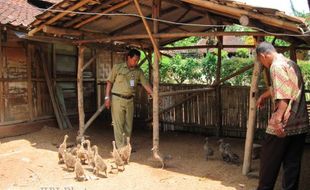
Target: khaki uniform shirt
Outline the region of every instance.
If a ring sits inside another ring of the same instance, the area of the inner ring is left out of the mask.
[[[127,96],[134,95],[137,87],[137,83],[140,82],[144,86],[149,84],[143,73],[143,71],[139,68],[138,67],[129,69],[126,63],[122,63],[113,66],[112,70],[109,75],[107,80],[111,82],[113,85],[111,92],[114,93],[123,95]]]
[[[287,136],[306,133],[309,131],[308,118],[305,95],[304,90],[304,84],[300,69],[297,64],[290,60],[286,58],[281,54],[278,54],[274,60],[270,68],[270,74],[272,82],[272,97],[275,103],[275,108],[274,112],[278,111],[277,110],[277,101],[283,99],[288,99],[289,103],[287,108],[282,119],[282,123]],[[267,133],[275,135],[273,126],[276,122],[273,114],[268,122]]]

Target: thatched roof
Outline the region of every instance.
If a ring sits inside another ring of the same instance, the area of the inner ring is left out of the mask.
[[[240,17],[245,16],[249,19],[248,26],[262,29],[266,32],[292,34],[302,35],[309,30],[302,18],[293,17],[285,14],[285,13],[275,9],[251,6],[243,3],[227,0],[162,0],[160,10],[160,19],[165,21],[181,23],[183,24],[176,24],[165,22],[159,22],[159,33],[181,33],[204,32],[210,31],[216,28],[220,31],[223,27],[216,27],[213,25],[224,25],[239,24]],[[41,32],[45,26],[50,26],[70,30],[69,35],[75,32],[82,32],[78,38],[86,38],[93,39],[89,35],[94,33],[95,38],[99,36],[115,36],[126,35],[147,34],[140,17],[134,15],[138,13],[132,0],[126,0],[65,0],[53,6],[53,9],[69,12],[57,12],[48,10],[37,16],[35,21],[31,23],[31,30],[30,35]],[[152,18],[152,0],[140,0],[139,3],[145,17]],[[288,36],[290,40],[297,42],[297,44],[306,43],[310,41],[309,36]],[[174,41],[181,38],[170,38],[160,39],[160,46]],[[90,13],[117,14],[115,15],[82,15],[75,12]],[[149,39],[136,40],[140,43],[151,45]],[[46,32],[46,35],[54,35],[53,32]],[[151,20],[148,19],[149,26],[152,26]],[[192,24],[198,24],[201,26],[195,26]]]

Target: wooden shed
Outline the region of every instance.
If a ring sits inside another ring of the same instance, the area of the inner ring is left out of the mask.
[[[153,67],[149,72],[154,89],[153,108],[152,113],[148,108],[145,94],[141,91],[137,92],[135,116],[147,119],[153,119],[153,146],[156,154],[159,147],[159,125],[161,121],[163,127],[178,128],[184,130],[193,130],[192,126],[198,126],[198,130],[203,131],[209,127],[216,131],[217,136],[224,132],[223,127],[232,127],[235,132],[245,134],[247,128],[254,128],[256,112],[253,108],[253,104],[258,93],[257,87],[257,78],[260,72],[259,63],[255,66],[252,89],[242,87],[238,89],[221,86],[222,82],[243,72],[254,67],[250,65],[225,78],[221,78],[221,48],[254,48],[256,44],[248,45],[226,45],[222,43],[223,36],[253,36],[258,40],[265,36],[274,36],[274,39],[282,39],[290,42],[291,46],[277,48],[291,52],[291,59],[296,60],[296,49],[309,49],[310,38],[309,29],[301,18],[293,17],[275,9],[256,7],[234,1],[212,0],[73,0],[60,1],[46,9],[38,8],[28,4],[25,0],[0,2],[8,7],[14,2],[14,10],[25,9],[37,18],[33,21],[15,25],[15,20],[1,14],[1,41],[0,94],[6,98],[0,100],[0,125],[51,118],[56,118],[59,127],[64,128],[72,126],[68,116],[78,113],[79,123],[79,137],[83,136],[85,131],[104,109],[102,95],[104,88],[104,82],[113,65],[125,60],[124,53],[128,48],[133,47],[141,49],[147,56],[146,60],[141,60],[141,64],[147,61]],[[160,50],[177,49],[189,49],[192,48],[217,48],[219,53],[215,83],[211,86],[198,85],[194,86],[160,85],[159,75],[160,55]],[[166,48],[165,45],[189,36],[215,36],[217,40],[217,45],[203,45],[191,47]],[[225,27],[233,24],[240,24],[253,28],[252,32],[224,32]],[[254,130],[250,130],[248,138],[253,140]],[[259,125],[255,126],[259,128],[266,121],[266,117]],[[158,104],[159,97],[161,97],[163,105]],[[85,113],[90,113],[90,117],[85,119]],[[155,56],[152,62],[152,56],[153,50]]]

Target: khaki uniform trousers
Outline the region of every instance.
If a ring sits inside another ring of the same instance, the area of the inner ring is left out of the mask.
[[[123,137],[124,132],[126,137],[130,137],[132,132],[133,119],[134,109],[134,103],[133,98],[129,99],[122,98],[114,95],[112,95],[111,110],[112,118],[112,122],[114,130],[114,135],[117,148],[120,148],[126,145],[126,143]]]

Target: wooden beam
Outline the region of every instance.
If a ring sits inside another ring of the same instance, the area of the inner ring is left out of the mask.
[[[146,62],[147,58],[147,55],[144,59],[139,62],[138,67],[140,67]]]
[[[84,63],[84,55],[85,47],[83,46],[79,46],[78,49],[79,54],[78,55],[78,59],[77,78],[77,98],[78,104],[79,122],[79,128],[78,137],[76,138],[81,138],[84,136],[85,128],[84,129],[85,124],[85,120],[84,103],[84,98],[83,93],[84,95],[83,88],[83,70],[82,70]]]
[[[239,18],[239,17],[243,15],[247,16],[251,18],[257,19],[269,25],[275,26],[277,27],[284,28],[291,31],[296,32],[299,34],[301,33],[297,26],[296,27],[296,23],[280,20],[282,19],[277,19],[276,17],[266,16],[262,14],[256,13],[258,12],[249,11],[242,9],[232,7],[219,4],[211,1],[193,0],[180,0],[183,2],[187,2],[185,3],[191,4],[212,10],[230,15],[232,15]]]
[[[93,0],[81,0],[81,1],[77,3],[73,6],[68,9],[67,9],[63,12],[62,12],[57,15],[53,17],[49,20],[37,27],[33,29],[29,32],[28,33],[29,36],[32,36],[39,31],[46,25],[49,25],[55,22],[60,19],[66,15],[70,13],[70,11],[73,11],[83,6]]]
[[[64,35],[75,36],[79,37],[83,35],[83,33],[81,31],[69,29],[62,28],[51,26],[46,26],[48,25],[44,26],[43,27],[43,32],[50,34],[61,35],[61,36]]]
[[[249,99],[249,107],[247,127],[246,138],[244,156],[244,160],[243,164],[242,173],[243,175],[247,175],[250,171],[251,170],[252,150],[254,135],[255,128],[256,124],[256,109],[257,111],[256,104],[259,90],[258,88],[259,78],[261,71],[262,67],[260,63],[256,61],[254,64],[254,68],[253,72],[251,85]]]
[[[98,54],[97,54],[93,56],[87,63],[83,65],[82,70],[83,71],[92,63],[95,61],[98,56]]]
[[[103,110],[104,110],[105,106],[104,104],[99,107],[99,108],[93,115],[86,123],[84,129],[84,133],[86,130],[100,114]]]
[[[155,38],[182,38],[194,36],[200,37],[215,36],[265,36],[270,36],[270,34],[268,34],[261,32],[207,32],[209,33],[203,32],[188,32],[186,33],[163,33],[153,34],[154,39]],[[125,35],[113,36],[99,39],[91,40],[78,40],[74,42],[78,44],[89,43],[97,43],[114,41],[119,40],[119,41],[124,40],[142,39],[146,39],[149,38],[149,34],[133,34],[129,35]]]
[[[44,26],[42,31],[48,34],[53,34],[59,36],[65,36],[63,35],[79,37],[83,36],[91,38],[103,38],[108,36],[106,34],[90,32],[91,31],[86,31],[70,29],[57,27],[51,26]]]
[[[155,57],[156,55],[159,62],[160,60],[160,52],[158,48],[158,44],[157,43],[152,35],[151,31],[143,14],[139,4],[138,0],[134,0],[135,5],[138,12],[142,20],[148,35],[148,36],[150,39],[152,43],[154,49],[155,55]],[[156,33],[155,30],[154,33]]]
[[[100,14],[98,15],[93,16],[75,25],[74,28],[80,28],[80,27],[85,25],[103,16],[101,15],[99,15],[102,14],[106,14],[108,13],[124,7],[130,3],[132,1],[130,0],[125,0],[127,1],[123,1],[105,10],[101,12],[100,13]]]
[[[73,45],[73,41],[66,39],[54,37],[43,36],[39,36],[38,35],[34,36],[26,36],[22,37],[22,39],[26,39],[27,40],[41,42],[45,43],[60,44],[66,44]]]
[[[74,24],[82,21],[83,20],[88,19],[86,18],[90,17],[90,15],[82,15],[78,17],[70,20],[63,25],[63,27],[67,28],[72,26]],[[114,1],[112,0],[108,0],[101,3],[101,4],[97,6],[92,10],[91,9],[90,13],[96,13],[106,6],[110,4],[110,3]]]

